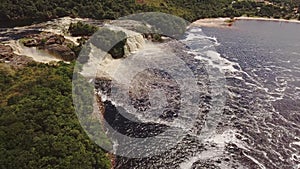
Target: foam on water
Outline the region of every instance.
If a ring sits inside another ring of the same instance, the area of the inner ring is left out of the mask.
[[[159,61],[161,63],[165,61],[168,62],[167,57],[171,57],[171,51],[163,44],[157,44],[147,41],[146,41],[142,48],[128,56],[131,58],[119,59],[112,59],[107,57],[97,62],[90,60],[87,65],[84,69],[83,73],[87,73],[90,67],[89,62],[92,64],[98,63],[100,65],[96,66],[98,70],[97,76],[101,77],[105,77],[113,80],[113,87],[121,88],[125,91],[114,93],[113,90],[113,95],[109,97],[105,95],[103,99],[111,101],[115,106],[120,106],[126,110],[129,114],[134,114],[136,118],[145,123],[157,123],[175,127],[183,129],[189,128],[191,124],[187,122],[189,120],[176,119],[171,122],[164,120],[160,118],[152,118],[149,112],[141,112],[137,113],[137,111],[134,107],[130,106],[125,106],[129,103],[125,102],[128,100],[126,91],[129,90],[129,86],[132,82],[132,79],[135,75],[135,73],[145,69],[144,67],[148,64],[155,60]],[[156,110],[152,103],[151,111],[155,112]],[[188,116],[182,116],[182,118],[191,118]],[[134,59],[128,62],[127,59]],[[103,92],[100,96],[102,97]],[[165,64],[169,66],[171,65]],[[155,67],[158,69],[159,67]]]
[[[265,72],[272,74],[273,71],[287,73],[292,71],[290,68],[276,65],[269,61],[263,62],[268,65],[259,64],[255,65],[257,67],[247,67],[237,58],[221,55],[213,48],[218,45],[222,46],[215,37],[209,37],[204,34],[200,28],[190,28],[185,39],[180,40],[189,48],[185,52],[198,61],[193,64],[204,63],[209,69],[216,70],[225,74],[228,79],[226,94],[228,104],[224,109],[223,118],[217,131],[212,133],[204,140],[198,135],[199,131],[204,125],[199,124],[192,130],[187,132],[189,136],[186,142],[180,143],[184,146],[174,150],[174,155],[166,155],[160,159],[153,158],[146,162],[137,160],[139,165],[144,166],[150,166],[153,161],[154,167],[161,166],[176,166],[182,169],[196,168],[205,164],[212,164],[220,168],[237,168],[258,167],[262,169],[269,168],[276,168],[276,165],[281,164],[289,167],[291,163],[298,169],[296,164],[299,162],[299,154],[295,153],[299,147],[299,139],[295,138],[289,142],[289,147],[285,143],[285,137],[291,137],[295,135],[291,131],[296,132],[299,125],[294,121],[289,120],[289,117],[283,114],[273,106],[276,102],[286,99],[286,97],[297,98],[293,94],[289,93],[289,88],[290,82],[298,81],[297,77],[287,76],[273,76],[269,79],[265,78],[261,72]],[[151,122],[152,119],[142,115],[136,116],[144,122]],[[204,149],[200,150],[195,148],[203,144]],[[299,87],[293,86],[296,92],[300,93]],[[149,49],[155,49],[155,45],[151,44]],[[164,123],[162,120],[157,122],[168,125],[175,125]],[[148,47],[147,45],[144,52],[151,52],[151,50],[147,51]],[[184,128],[183,124],[177,124],[179,127]],[[280,63],[292,63],[281,60]],[[217,80],[212,78],[211,81]],[[126,109],[130,112],[132,110]]]
[[[242,119],[238,119],[240,124],[247,129],[248,133],[250,129],[252,133],[257,133],[257,135],[262,135],[267,134],[269,138],[267,142],[272,142],[272,132],[274,127],[269,126],[270,124],[264,124],[264,117],[274,116],[274,112],[278,118],[282,120],[287,124],[298,126],[294,122],[290,121],[279,112],[271,105],[272,103],[283,99],[287,96],[292,97],[296,97],[287,93],[289,82],[293,81],[297,78],[291,77],[286,77],[275,76],[274,81],[276,82],[268,84],[268,79],[261,77],[261,71],[274,72],[272,71],[280,69],[285,72],[293,72],[289,68],[272,65],[272,62],[265,62],[268,66],[259,65],[251,70],[243,70],[239,64],[235,62],[226,59],[214,50],[208,51],[212,46],[208,46],[205,50],[201,49],[197,49],[197,46],[192,49],[190,53],[194,54],[196,59],[204,61],[210,66],[226,73],[226,77],[231,77],[239,80],[241,84],[235,84],[232,86],[230,83],[227,87],[231,90],[228,95],[233,98],[229,99],[235,99],[240,98],[237,100],[232,100],[229,102],[234,108],[237,103],[237,116],[239,111],[244,114]],[[289,151],[288,149],[280,150],[269,148],[271,150],[261,151],[261,145],[252,145],[251,142],[255,142],[254,137],[246,133],[241,133],[242,140],[231,140],[242,150],[243,156],[254,163],[259,167],[263,169],[268,167],[265,163],[277,164],[275,160],[269,156],[268,151],[272,151],[281,161],[285,161],[284,153]],[[196,29],[189,32],[186,40],[191,44],[195,44],[198,41],[203,41],[206,39],[200,29]],[[201,160],[198,156],[192,156],[188,162],[188,160],[181,164],[181,168],[188,167],[186,168],[191,168],[196,161]],[[250,106],[245,106],[246,102],[239,104],[239,100],[243,100],[246,99],[252,102],[260,108],[254,108],[250,103]],[[280,63],[287,64],[292,62],[289,60],[279,60]],[[262,159],[255,156],[256,153],[262,154],[265,157]],[[218,146],[222,146],[224,142],[220,141],[216,141]],[[255,113],[249,116],[248,117],[247,113]],[[262,124],[269,127],[263,128]],[[199,35],[194,35],[194,33],[201,34]],[[231,91],[239,91],[237,93]],[[217,136],[216,140],[220,140]],[[295,162],[295,154],[293,158]],[[274,84],[275,87],[270,86]],[[241,141],[242,144],[237,143]],[[237,58],[236,61],[240,61]]]
[[[245,144],[241,141],[236,138],[236,135],[239,135],[236,130],[229,129],[224,131],[220,134],[215,134],[210,138],[205,139],[204,142],[208,145],[216,145],[212,147],[209,146],[205,148],[207,149],[194,156],[190,156],[192,157],[187,158],[187,160],[181,163],[180,166],[181,169],[192,169],[193,164],[198,161],[209,160],[217,160],[223,157],[225,157],[224,152],[226,147],[229,143],[233,143],[238,146],[238,147],[247,151],[249,151],[249,150]],[[226,166],[227,165],[223,164],[219,167],[226,169],[227,168],[231,168],[230,165]]]
[[[222,72],[225,73],[225,72],[234,74],[235,72],[239,72],[246,73],[241,70],[241,69],[240,65],[238,63],[230,61],[229,60],[222,57],[221,56],[214,48],[215,47],[220,45],[220,44],[216,38],[217,37],[209,37],[205,35],[204,35],[201,28],[193,27],[188,32],[185,39],[181,40],[190,46],[191,46],[191,49],[186,51],[196,56],[194,58],[202,61],[206,61],[208,65],[218,69]],[[235,75],[232,77],[242,80],[243,78],[244,77]],[[199,46],[194,45],[199,43]],[[213,44],[210,42],[214,42]],[[202,45],[204,44],[205,46]]]
[[[256,159],[255,158],[251,156],[246,154],[246,153],[243,152],[244,155],[248,158],[254,162],[262,169],[266,169],[266,167]]]
[[[15,54],[28,56],[32,58],[34,58],[32,59],[38,62],[47,63],[48,63],[52,61],[61,61],[61,60],[55,57],[47,52],[40,50],[39,50],[35,47],[30,47],[32,48],[26,47],[23,45],[18,41],[9,41],[7,44],[12,47]]]
[[[69,26],[71,23],[75,23],[79,21],[86,22],[90,21],[89,20],[89,19],[74,18],[68,17],[64,17],[62,18],[56,19],[52,21],[49,21],[45,23],[43,23],[44,25],[43,27],[39,29],[40,31],[49,32],[60,35],[62,35],[67,39],[71,41],[77,45],[78,45],[80,44],[76,41],[82,37],[75,37],[71,36],[67,33],[68,31]]]

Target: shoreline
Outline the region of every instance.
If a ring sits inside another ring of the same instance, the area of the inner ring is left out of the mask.
[[[190,27],[194,27],[192,26],[201,27],[229,27],[228,22],[225,22],[230,20],[230,18],[224,18],[220,17],[218,18],[210,18],[200,19],[193,22],[188,26]]]
[[[292,20],[280,19],[271,18],[257,17],[246,17],[242,16],[240,17],[231,18],[225,17],[213,18],[209,18],[201,19],[197,20],[190,24],[190,26],[207,27],[229,28],[230,27],[237,21],[244,21],[242,20],[251,21],[261,21],[278,22],[293,23],[300,24],[300,20],[290,19]]]
[[[295,23],[296,23],[300,24],[300,20],[292,19],[289,20],[285,19],[278,19],[272,18],[256,17],[246,17],[240,16],[242,17],[237,17],[233,19],[236,20],[248,20],[263,21],[267,21],[280,22]]]

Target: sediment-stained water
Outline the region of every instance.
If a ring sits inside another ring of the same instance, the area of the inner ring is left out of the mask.
[[[152,100],[159,99],[171,102],[169,110],[155,116],[129,110],[120,99],[115,100],[106,93],[112,88],[106,83],[99,83],[98,90],[101,97],[105,99],[106,110],[105,117],[107,122],[116,130],[126,135],[134,137],[150,137],[155,136],[165,131],[171,126],[186,132],[184,137],[173,147],[162,154],[144,158],[129,158],[116,156],[115,168],[124,169],[177,168],[182,169],[223,168],[300,169],[300,163],[300,59],[300,41],[299,32],[300,24],[260,21],[247,21],[239,20],[231,28],[190,28],[182,39],[175,41],[171,40],[162,44],[145,42],[142,49],[133,54],[148,58],[150,60],[157,59],[163,64],[169,52],[182,60],[191,71],[197,83],[198,109],[191,112],[197,118],[184,117],[180,114],[178,84],[167,76],[164,72],[150,71],[139,74],[138,81],[133,81],[135,86],[149,85],[148,87],[155,89],[167,84],[165,97],[154,97],[159,94],[154,94]],[[0,28],[0,42],[10,42],[15,52],[38,58],[37,61],[48,62],[56,59],[33,48],[26,48],[20,45],[16,40],[29,34],[47,31],[58,33],[63,33],[60,26],[49,22],[26,27],[8,28]],[[107,59],[108,64],[99,68],[105,68],[108,75],[126,79],[126,71],[143,65],[123,65],[121,73],[116,74],[121,60],[111,61]],[[135,109],[141,110],[148,109],[150,96],[143,99],[131,99]],[[65,27],[69,24],[68,17],[57,21]],[[146,96],[135,92],[134,86],[129,94],[135,97]],[[119,114],[116,107],[120,107],[127,113]],[[114,147],[116,152],[122,143],[116,142]],[[161,58],[155,55],[160,50]],[[154,82],[161,77],[161,83]],[[154,105],[161,106],[160,103],[150,103]],[[152,78],[143,79],[147,75]],[[162,147],[166,142],[160,142]],[[136,120],[131,122],[128,118]],[[189,124],[189,120],[194,122]]]
[[[170,41],[164,45],[173,47],[173,52],[185,62],[193,72],[198,81],[200,98],[198,116],[193,128],[187,131],[186,136],[174,147],[163,154],[146,158],[133,158],[117,157],[115,167],[121,169],[134,168],[138,169],[165,168],[197,169],[202,168],[265,168],[278,169],[289,168],[296,169],[300,168],[300,113],[299,99],[300,85],[299,81],[300,75],[299,69],[300,65],[300,41],[299,32],[300,24],[258,21],[237,21],[232,28],[191,28],[182,40],[175,42]],[[214,131],[203,138],[203,131],[208,113],[213,109],[221,110],[221,114],[215,114],[219,120]],[[225,80],[224,91],[220,93],[213,93],[213,88],[221,87],[212,84],[224,84],[219,81]],[[208,76],[218,72],[224,75],[214,79]],[[180,47],[181,42],[189,48]],[[147,133],[152,131],[141,129]],[[159,121],[156,125],[161,127]],[[117,127],[123,127],[113,123]],[[141,127],[147,128],[146,124]]]
[[[232,29],[203,29],[208,36],[215,36],[221,44],[217,48],[218,52],[222,54],[222,57],[239,64],[241,70],[239,74],[243,79],[238,78],[235,75],[227,79],[227,87],[231,94],[231,98],[227,98],[228,104],[231,109],[223,118],[230,120],[226,125],[238,130],[237,138],[243,142],[247,147],[247,149],[239,148],[240,153],[234,159],[238,161],[244,166],[250,168],[292,168],[296,169],[300,167],[300,162],[299,157],[300,147],[296,144],[299,142],[300,130],[299,84],[300,50],[300,37],[296,35],[300,32],[300,24],[290,23],[251,21],[238,21]]]

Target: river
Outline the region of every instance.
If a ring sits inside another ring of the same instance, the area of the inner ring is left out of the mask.
[[[177,145],[162,154],[144,158],[129,158],[117,156],[115,168],[120,169],[171,169],[175,168],[184,169],[216,168],[283,169],[300,169],[300,53],[300,24],[262,21],[250,21],[238,20],[232,27],[224,28],[190,28],[182,39],[176,42],[172,41],[159,45],[150,43],[146,45],[149,49],[169,49],[188,66],[197,80],[198,89],[195,93],[200,96],[198,111],[190,110],[196,115],[196,119],[189,118],[176,126],[186,132],[186,136],[179,141]],[[129,122],[115,111],[115,105],[122,105],[122,99],[118,102],[106,102],[107,113],[105,118],[113,127],[124,134],[136,137],[151,137],[159,134],[168,127],[170,121],[165,121],[166,118],[174,122],[181,117],[180,111],[175,110],[164,115],[162,121],[146,116],[129,112],[130,116],[135,115],[139,122]],[[47,62],[56,59],[50,56],[39,58],[46,53],[41,53],[35,49],[24,48],[14,41],[28,34],[44,31],[51,31],[56,30],[50,22],[45,24],[26,27],[6,28],[0,28],[1,42],[13,41],[15,45],[15,51],[32,57],[38,61]],[[215,119],[216,124],[214,129],[203,132],[205,125],[209,123],[207,118],[208,114]],[[160,74],[170,84],[169,88],[176,101],[177,88],[172,86],[176,82],[169,80],[167,76]],[[64,22],[64,28],[69,24],[68,18],[57,21]],[[157,59],[145,48],[147,54],[150,59]],[[126,66],[122,71],[121,78],[126,75]],[[162,57],[161,62],[167,61],[162,51]],[[193,126],[189,126],[188,120],[194,121]],[[178,45],[184,43],[188,48]],[[162,147],[166,142],[160,142]],[[222,88],[222,92],[215,90]],[[119,141],[118,146],[123,146]],[[135,55],[141,55],[138,51]],[[207,66],[211,69],[209,73]],[[174,104],[176,110],[178,105]],[[110,65],[115,68],[114,64]]]
[[[285,168],[300,169],[300,107],[299,103],[300,85],[300,41],[299,32],[300,24],[262,21],[247,21],[239,20],[231,28],[191,28],[181,41],[189,46],[189,51],[182,55],[178,47],[174,50],[189,66],[204,86],[213,83],[212,78],[208,84],[204,79],[209,77],[203,72],[199,71],[203,65],[209,65],[217,71],[223,72],[226,81],[224,90],[225,102],[223,106],[219,94],[215,96],[220,104],[212,104],[210,99],[211,91],[199,90],[202,99],[199,104],[201,117],[197,118],[194,128],[188,131],[186,136],[172,149],[162,154],[145,158],[133,158],[117,157],[116,168],[123,169],[177,168],[184,169],[217,168],[281,169]],[[211,110],[219,105],[222,110],[215,131],[204,139],[200,139],[207,109]],[[135,124],[138,130],[129,130],[127,134],[131,136],[135,132],[154,134],[158,134],[157,130],[149,131],[150,126]],[[211,48],[211,43],[217,50],[210,55],[203,55],[203,48]],[[126,131],[126,126],[120,126],[118,121],[110,123],[116,127],[122,128]],[[157,121],[157,128],[162,127]],[[177,46],[169,42],[169,46]],[[117,116],[111,115],[109,119]],[[108,107],[112,111],[110,103]]]

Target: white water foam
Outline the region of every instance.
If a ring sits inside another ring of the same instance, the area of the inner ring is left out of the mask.
[[[246,154],[246,153],[243,152],[243,156],[244,155],[248,158],[255,163],[262,169],[266,169],[266,167],[256,159],[255,158],[251,156]]]
[[[204,140],[204,144],[205,143],[209,145],[216,145],[213,147],[206,147],[207,150],[204,151],[194,156],[189,157],[187,160],[180,164],[180,168],[183,169],[191,169],[193,164],[198,161],[203,160],[207,160],[218,159],[222,157],[224,157],[224,153],[226,145],[229,143],[234,143],[238,147],[247,151],[249,151],[248,147],[241,141],[236,138],[236,135],[239,135],[236,130],[229,129],[224,131],[220,134],[215,134],[210,138]],[[224,164],[221,168],[231,168]]]
[[[90,19],[74,18],[68,17],[64,17],[62,18],[56,19],[52,21],[49,21],[45,23],[42,24],[46,25],[42,27],[44,28],[39,29],[40,31],[49,32],[60,35],[62,35],[67,39],[71,41],[77,45],[79,45],[80,44],[76,41],[82,37],[74,37],[69,35],[68,32],[69,25],[72,23],[75,23],[79,21],[87,21]]]
[[[34,61],[45,63],[48,63],[52,61],[61,61],[61,60],[57,58],[45,51],[39,50],[35,47],[30,47],[30,48],[23,45],[18,41],[10,41],[6,43],[10,46],[11,46],[15,54],[28,56],[29,57],[33,58]]]
[[[192,46],[198,43],[199,43],[206,46],[202,46],[196,47],[193,51],[193,49],[186,51],[191,54],[195,55],[195,59],[201,60],[207,62],[208,65],[218,69],[223,73],[228,72],[233,73],[237,72],[241,72],[241,68],[239,64],[235,62],[229,61],[228,59],[224,58],[218,53],[215,51],[214,47],[220,45],[216,37],[209,37],[205,35],[203,33],[201,28],[194,27],[192,28],[191,28],[187,34],[185,39],[181,41],[183,41],[183,42],[188,44],[188,45]],[[237,76],[235,75],[234,77],[242,80],[242,77]]]

